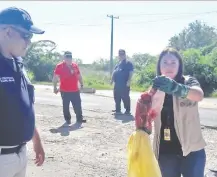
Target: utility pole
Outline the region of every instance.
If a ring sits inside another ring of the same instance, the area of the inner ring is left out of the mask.
[[[112,15],[107,15],[107,17],[111,18],[111,37],[110,52],[110,77],[112,75],[113,69],[113,29],[114,27],[113,28],[114,24],[113,26],[114,22],[114,19],[119,19],[118,15],[117,17],[116,17]]]

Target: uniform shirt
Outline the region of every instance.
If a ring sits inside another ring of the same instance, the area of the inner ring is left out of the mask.
[[[174,119],[173,104],[172,95],[170,95],[166,94],[163,106],[161,113],[161,120],[162,124],[161,128],[160,147],[160,154],[176,154],[181,155],[183,154],[182,150],[181,145],[177,136],[174,125]],[[164,130],[165,128],[169,128],[170,129],[171,141],[165,141],[164,138]],[[195,78],[191,77],[188,82],[188,85],[191,86],[199,86],[200,88],[200,84],[199,83]]]
[[[33,105],[34,103],[34,87],[27,81],[26,77],[23,73],[23,64],[21,60],[16,58],[17,64],[11,59],[7,59],[0,55],[0,146],[13,146],[18,145],[31,140],[33,136],[35,125],[35,117]]]
[[[113,74],[113,79],[115,84],[115,88],[121,88],[126,87],[130,72],[134,70],[133,64],[129,61],[127,60],[123,60],[115,66]]]
[[[55,67],[54,73],[59,76],[60,80],[60,91],[65,92],[77,92],[79,90],[78,83],[80,72],[80,71],[77,64],[76,63],[72,63],[72,65],[71,65],[73,69],[74,73],[72,74],[69,68],[65,62],[60,62],[62,63],[57,64],[56,69]]]

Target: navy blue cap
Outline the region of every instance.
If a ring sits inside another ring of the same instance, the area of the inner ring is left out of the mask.
[[[65,51],[64,53],[64,57],[69,58],[71,59],[72,57],[72,53],[69,51]]]
[[[0,24],[4,24],[11,25],[19,26],[25,29],[31,33],[38,34],[43,34],[45,31],[38,28],[34,26],[33,22],[32,21],[31,17],[28,12],[22,9],[14,7],[10,7],[5,9],[1,11],[0,12]]]
[[[126,54],[126,51],[123,49],[119,49],[118,53],[119,51],[119,54]]]

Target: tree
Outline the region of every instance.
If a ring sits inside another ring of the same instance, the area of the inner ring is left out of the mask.
[[[34,77],[35,80],[40,81],[50,81],[52,77],[54,66],[60,61],[59,59],[60,55],[59,53],[55,51],[56,46],[55,42],[48,40],[42,40],[32,43],[32,44],[28,50],[26,55],[24,58],[24,63],[27,69],[28,70],[33,73]]]
[[[155,62],[156,62],[156,57],[152,56],[148,54],[135,54],[131,57],[133,58],[131,59],[133,63],[135,68],[140,71],[143,70],[147,69],[146,66],[148,67],[148,64]]]
[[[216,88],[217,90],[217,74],[216,70],[217,66],[215,63],[216,59],[216,55],[215,54],[217,51],[217,50],[213,51],[210,55],[203,56],[200,50],[198,49],[190,49],[183,52],[182,52],[184,63],[184,74],[194,76],[199,81],[202,88],[205,94],[205,96],[209,96]]]
[[[133,62],[134,66],[135,73],[133,77],[133,85],[134,85],[141,88],[141,91],[143,91],[147,89],[152,83],[152,79],[155,77],[156,73],[156,69],[157,57],[149,55],[150,54],[144,53],[146,54],[142,54],[136,53],[138,54],[134,54],[130,60]]]
[[[205,24],[199,21],[192,22],[178,34],[172,37],[169,41],[169,45],[178,49],[183,57],[184,67],[184,75],[192,75],[198,79],[206,96],[209,96],[213,91],[217,89],[217,36],[216,29]],[[30,47],[24,60],[26,67],[29,71],[28,74],[36,81],[51,81],[55,65],[61,61],[62,55],[56,51],[56,46],[55,42],[47,40],[41,40],[33,43]],[[153,56],[147,53],[142,54],[140,53],[135,53],[132,57],[126,56],[134,65],[135,74],[133,75],[132,84],[132,88],[137,90],[144,91],[152,85],[152,80],[156,74],[156,65],[158,56]],[[83,64],[81,58],[73,58],[74,61],[79,64],[86,85],[91,87],[102,88],[112,88],[109,84],[110,76],[109,72],[110,64],[110,60],[103,58],[95,61],[91,64]],[[115,56],[113,61],[114,67],[119,61],[118,56]]]
[[[199,48],[207,46],[212,44],[217,41],[217,36],[216,29],[207,25],[206,24],[196,20],[196,21],[189,24],[187,28],[185,28],[177,35],[176,35],[169,39],[169,46],[176,48],[178,50],[185,50],[191,48]]]
[[[73,61],[79,65],[83,64],[82,60],[79,58],[73,58]]]

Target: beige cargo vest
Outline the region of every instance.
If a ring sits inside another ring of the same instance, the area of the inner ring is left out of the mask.
[[[204,140],[202,135],[199,115],[198,108],[198,102],[191,101],[187,99],[180,98],[173,96],[173,100],[174,120],[174,124],[177,135],[182,147],[183,155],[186,156],[191,152],[196,151],[203,149],[206,145],[205,140]],[[154,122],[154,134],[153,147],[157,160],[159,156],[159,154],[160,134],[161,124],[161,112],[163,105],[164,101],[165,93],[161,91],[157,91],[157,92],[153,97],[152,104],[152,108],[156,110],[158,115]],[[186,76],[185,77],[186,82],[190,78]]]

